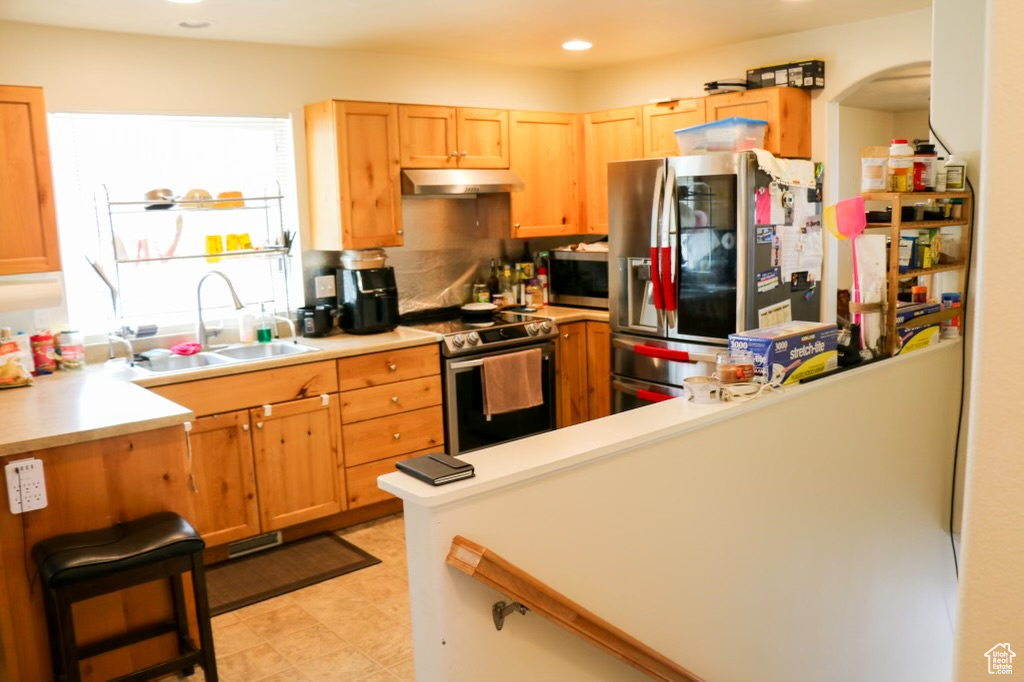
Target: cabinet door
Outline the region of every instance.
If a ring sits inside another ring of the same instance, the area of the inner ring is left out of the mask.
[[[454,108],[434,106],[400,105],[398,109],[401,156],[401,167],[406,168],[455,168],[459,161],[456,131],[456,113]]]
[[[586,321],[588,413],[589,420],[611,415],[611,359],[610,328],[608,323]]]
[[[216,546],[259,534],[260,526],[248,411],[242,411],[204,417],[194,421],[189,435],[192,457],[192,470],[195,482],[195,527],[209,546]]]
[[[400,159],[397,104],[327,101],[305,107],[306,136],[312,248],[333,250],[402,246]]]
[[[608,227],[607,166],[609,162],[639,158],[643,155],[643,138],[641,112],[639,106],[623,109],[587,114],[584,121],[585,141],[587,217],[586,232],[607,234]]]
[[[706,100],[707,118],[709,122],[736,116],[768,121],[764,148],[776,155],[784,157],[811,158],[810,97],[807,91],[783,86],[707,96]]]
[[[60,262],[43,93],[42,88],[30,87],[0,86],[0,236],[0,275],[55,271],[61,268]]]
[[[578,116],[574,115],[515,111],[510,113],[510,168],[520,176],[525,185],[524,191],[511,192],[511,210],[514,238],[524,238],[575,234],[580,231],[578,197],[577,157],[579,128]]]
[[[675,130],[705,123],[705,98],[675,100],[668,102],[643,105],[643,156],[654,157],[679,156],[679,150],[674,133]]]
[[[589,413],[587,383],[587,345],[586,326],[584,322],[574,322],[559,325],[559,336],[557,344],[557,420],[559,428],[569,426],[587,421]]]
[[[462,168],[509,168],[509,158],[508,112],[503,110],[460,108],[456,111],[457,123],[457,137],[459,156],[458,166]]]
[[[250,410],[257,482],[262,529],[267,532],[330,515],[343,510],[345,497],[339,434],[340,422],[337,394],[332,394],[326,406],[320,397],[272,405],[269,412],[266,407]]]

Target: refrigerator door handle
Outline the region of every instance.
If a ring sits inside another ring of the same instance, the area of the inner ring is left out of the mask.
[[[633,352],[643,356],[677,362],[693,363],[702,362],[716,363],[717,359],[716,353],[694,353],[644,344],[635,344],[622,339],[615,338],[612,342],[613,347]]]
[[[666,313],[666,321],[668,328],[672,330],[676,329],[677,313],[677,258],[678,250],[676,241],[678,236],[676,194],[676,175],[673,167],[669,166],[666,174],[664,194],[665,195],[664,206],[663,260],[662,276],[663,280],[663,296]]]
[[[650,247],[651,251],[651,278],[654,307],[656,311],[659,328],[665,328],[665,304],[662,285],[662,277],[665,273],[661,272],[661,264],[663,221],[663,213],[665,188],[664,184],[665,174],[664,165],[658,167],[654,185],[654,194],[652,202],[651,235]]]

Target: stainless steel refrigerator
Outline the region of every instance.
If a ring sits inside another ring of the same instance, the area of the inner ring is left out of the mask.
[[[822,243],[819,196],[814,189],[789,184],[763,170],[754,152],[725,153],[609,163],[609,307],[612,336],[612,399],[614,413],[683,394],[682,381],[686,376],[712,374],[715,354],[726,347],[729,333],[754,329],[785,319],[819,321],[822,301],[821,274]]]

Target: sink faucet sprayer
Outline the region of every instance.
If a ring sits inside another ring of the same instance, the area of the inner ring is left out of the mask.
[[[244,309],[244,305],[237,295],[232,283],[226,274],[220,271],[212,270],[201,278],[197,285],[197,331],[196,329],[197,340],[204,351],[209,349],[208,341],[209,337],[219,333],[219,331],[208,332],[203,319],[201,292],[204,281],[212,275],[218,275],[224,280],[229,288],[233,301],[236,310]]]

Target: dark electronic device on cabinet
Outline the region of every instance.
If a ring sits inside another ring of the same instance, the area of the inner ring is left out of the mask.
[[[356,334],[370,334],[392,331],[398,324],[399,313],[398,306],[398,296],[393,267],[382,267],[367,269],[338,269],[336,275],[339,309],[339,327],[346,332]]]

